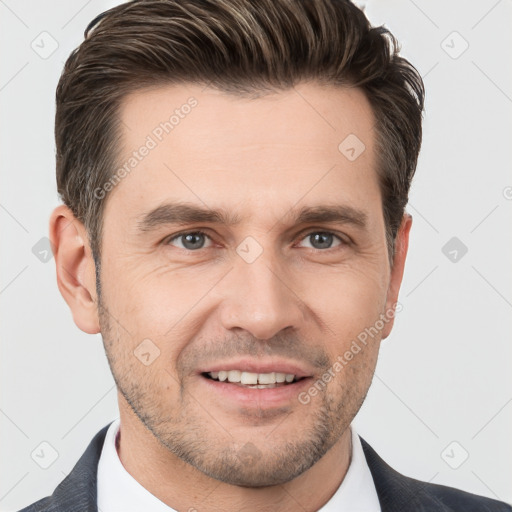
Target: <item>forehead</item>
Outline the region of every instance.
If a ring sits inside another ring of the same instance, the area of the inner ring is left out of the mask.
[[[338,88],[311,83],[300,85],[286,91],[253,99],[240,98],[211,89],[189,84],[166,86],[139,91],[126,97],[120,109],[122,135],[120,158],[116,172],[121,176],[112,188],[105,210],[105,220],[122,216],[125,221],[134,223],[141,213],[168,201],[181,201],[214,208],[235,209],[242,219],[252,217],[255,213],[271,222],[294,206],[336,204],[380,210],[380,195],[375,167],[373,113],[364,93],[354,88]]]

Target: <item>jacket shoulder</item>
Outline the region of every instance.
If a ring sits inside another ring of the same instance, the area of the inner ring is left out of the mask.
[[[391,511],[396,512],[406,512],[413,510],[421,512],[512,512],[512,506],[503,502],[443,485],[420,481],[403,475],[389,466],[364,439],[360,437],[367,462],[371,472],[383,512]]]
[[[111,423],[109,423],[100,430],[90,442],[87,448],[66,478],[56,487],[52,495],[43,498],[18,511],[19,512],[98,512],[97,505],[97,468],[107,430]]]
[[[458,489],[443,485],[424,482],[408,477],[401,475],[412,491],[421,500],[428,496],[428,497],[441,503],[450,511],[459,512],[512,512],[512,506],[500,501],[471,493]]]

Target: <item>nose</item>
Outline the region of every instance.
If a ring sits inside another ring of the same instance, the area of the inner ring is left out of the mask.
[[[289,274],[270,257],[264,257],[265,251],[256,261],[249,263],[240,258],[235,262],[234,268],[229,274],[229,279],[224,282],[223,298],[220,307],[220,316],[222,324],[225,329],[243,329],[249,332],[257,339],[266,340],[271,338],[285,328],[297,328],[304,319],[305,306],[301,299],[293,289],[293,285],[290,281]]]

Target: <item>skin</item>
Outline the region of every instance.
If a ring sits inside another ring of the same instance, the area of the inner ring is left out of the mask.
[[[308,372],[311,386],[348,350],[352,341],[397,302],[407,251],[411,217],[405,213],[396,241],[396,255],[390,265],[376,168],[374,115],[362,91],[303,82],[291,90],[255,99],[243,99],[193,85],[167,86],[141,91],[126,97],[120,112],[123,123],[122,163],[160,123],[192,95],[199,103],[110,193],[105,207],[101,267],[101,304],[96,292],[93,260],[85,228],[64,205],[55,208],[50,221],[50,236],[54,245],[59,288],[79,329],[92,334],[101,332],[108,360],[117,385],[121,423],[118,453],[126,470],[155,496],[176,510],[297,510],[297,502],[305,511],[317,510],[329,500],[344,478],[350,462],[350,424],[366,396],[374,372],[381,340],[390,335],[392,319],[305,406],[294,396],[278,406],[260,398],[242,403],[212,390],[198,371],[237,358],[293,362]],[[235,226],[213,223],[159,226],[154,232],[138,233],[137,222],[145,212],[172,199],[239,214],[243,220]],[[297,208],[322,204],[348,205],[365,213],[366,227],[336,222],[295,225],[292,214]],[[337,148],[349,134],[356,134],[367,148],[355,161],[349,161]],[[250,264],[235,251],[248,235],[257,241],[263,253]],[[161,352],[149,365],[142,364],[133,352],[147,338]],[[172,235],[199,230],[205,233],[191,250],[182,237],[169,241]],[[322,247],[311,235],[326,232],[336,235]]]

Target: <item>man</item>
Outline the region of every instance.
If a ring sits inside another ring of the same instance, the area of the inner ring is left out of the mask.
[[[511,511],[507,504],[446,487],[412,480],[392,470],[350,426],[370,387],[381,341],[391,333],[405,262],[412,219],[404,210],[420,147],[424,84],[414,68],[397,54],[395,39],[383,28],[371,28],[363,13],[346,0],[248,0],[150,0],[125,3],[102,14],[88,26],[83,44],[69,57],[57,89],[56,131],[58,188],[64,203],[53,211],[50,221],[59,288],[78,327],[89,334],[101,333],[118,392],[120,419],[104,427],[54,494],[24,509],[28,511],[264,511]]]

